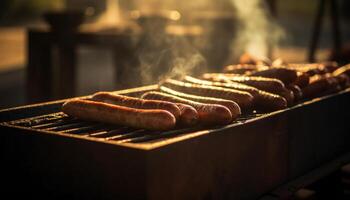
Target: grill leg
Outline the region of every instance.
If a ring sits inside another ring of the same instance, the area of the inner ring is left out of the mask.
[[[315,62],[315,54],[319,39],[323,21],[324,12],[325,8],[326,0],[320,0],[319,3],[318,11],[316,17],[312,34],[311,42],[309,52],[309,56],[308,58],[309,62]]]
[[[314,26],[312,33],[312,35],[308,58],[309,62],[315,62],[315,56],[316,50],[318,46],[319,39],[321,32],[326,4],[329,3],[330,9],[331,19],[332,29],[333,41],[333,45],[335,56],[339,55],[339,52],[341,48],[341,42],[340,29],[338,13],[338,5],[337,0],[320,0],[318,10],[315,21]]]

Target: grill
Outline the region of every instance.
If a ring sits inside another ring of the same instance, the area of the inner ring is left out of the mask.
[[[99,138],[105,141],[114,141],[119,144],[122,143],[154,143],[165,139],[166,138],[170,138],[204,129],[204,127],[185,128],[168,131],[154,131],[138,129],[127,127],[84,121],[72,118],[61,112],[45,115],[13,121],[6,123],[11,126],[22,127],[49,133],[63,133],[69,135],[73,135],[85,137]],[[235,121],[235,124],[240,124],[250,119],[264,115],[262,114],[254,114],[242,117]]]
[[[132,199],[250,199],[258,197],[288,180],[299,176],[349,150],[350,137],[347,131],[347,120],[350,116],[349,111],[350,90],[305,102],[284,110],[264,114],[254,113],[241,117],[230,125],[215,127],[202,127],[180,128],[164,132],[143,130],[113,125],[84,121],[70,117],[59,111],[64,100],[9,109],[0,112],[1,145],[4,161],[2,168],[6,182],[5,191],[22,191],[29,195],[56,198],[116,199],[114,198]],[[138,96],[147,91],[156,90],[156,85],[119,91],[115,93],[133,96]]]
[[[127,127],[85,121],[70,117],[62,112],[59,112],[60,106],[64,101],[56,102],[57,107],[53,109],[48,109],[48,111],[53,113],[43,114],[37,116],[24,118],[5,122],[4,125],[14,127],[27,128],[41,132],[57,134],[65,134],[68,136],[88,137],[119,144],[124,143],[141,143],[139,144],[155,143],[166,139],[167,138],[171,138],[205,129],[207,127],[180,128],[182,127],[169,131],[154,131],[138,129]],[[140,96],[143,92],[156,90],[158,86],[148,86],[150,87],[139,88],[135,90],[134,89],[118,92],[115,93],[133,96]],[[234,124],[241,124],[257,117],[265,115],[265,114],[252,113],[241,117],[234,122]],[[8,116],[3,115],[5,120]],[[88,95],[86,99],[91,98]]]

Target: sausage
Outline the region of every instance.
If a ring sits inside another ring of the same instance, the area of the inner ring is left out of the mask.
[[[272,111],[275,110],[283,109],[287,107],[287,103],[285,99],[281,96],[266,92],[259,90],[256,88],[239,83],[233,82],[228,83],[209,81],[199,79],[189,76],[185,76],[184,80],[185,80],[192,83],[222,87],[234,89],[248,92],[249,93],[254,97],[254,104],[259,107],[259,109]]]
[[[343,66],[339,68],[332,73],[334,75],[332,76],[337,76],[341,74],[344,74],[348,76],[349,78],[350,76],[350,64]]]
[[[180,115],[180,111],[179,107],[175,104],[174,103],[156,100],[146,100],[138,98],[115,94],[108,92],[97,92],[99,93],[95,93],[92,97],[92,100],[107,103],[123,106],[141,109],[157,109],[166,110],[173,114],[177,120],[179,119]]]
[[[284,109],[287,107],[288,103],[288,101],[282,96],[275,94],[270,93],[260,90],[259,91],[257,98],[257,105],[259,109],[271,111],[279,110]]]
[[[289,106],[290,106],[294,104],[295,99],[293,91],[289,89],[285,88],[283,90],[278,92],[279,93],[275,93],[281,96],[286,99],[288,107]]]
[[[187,94],[173,90],[169,88],[162,86],[161,85],[160,90],[163,92],[180,97],[191,100],[203,103],[212,104],[218,104],[227,107],[230,111],[232,115],[232,118],[235,119],[241,114],[241,110],[238,104],[233,101],[222,99],[210,97],[206,97],[194,95]]]
[[[326,92],[329,87],[330,83],[329,82],[326,78],[322,77],[318,76],[320,75],[316,75],[312,77],[311,76],[310,84],[307,86],[303,88],[302,87],[303,98],[306,99],[317,97],[322,95]]]
[[[176,104],[179,108],[181,112],[179,122],[180,125],[185,126],[192,126],[198,123],[199,119],[199,116],[197,110],[191,106],[184,104],[180,103],[176,103]]]
[[[262,70],[256,71],[249,74],[251,76],[259,76],[269,78],[274,78],[280,80],[285,84],[287,85],[294,82],[297,78],[297,73],[295,70],[289,69],[283,67],[279,67],[277,68],[273,68]]]
[[[158,92],[148,92],[144,94],[143,93],[142,98],[147,99],[154,99],[168,101],[176,103],[180,103],[189,105],[193,107],[197,110],[199,117],[199,122],[203,125],[222,125],[229,124],[232,120],[232,115],[229,109],[223,106],[215,104],[208,104],[197,102],[180,97],[164,93]]]
[[[339,67],[338,63],[334,61],[326,61],[321,63],[327,71],[329,73],[331,73],[338,69]]]
[[[276,94],[280,91],[284,91],[285,87],[284,83],[279,80],[275,79],[262,77],[244,76],[238,76],[233,74],[213,73],[207,73],[202,75],[202,78],[207,80],[223,82],[236,82],[251,86],[264,91]]]
[[[260,70],[267,69],[267,67],[265,66],[261,66],[249,64],[239,64],[235,65],[231,65],[224,67],[223,72],[226,73],[242,74],[246,74],[244,73]]]
[[[297,78],[294,82],[293,85],[297,85],[300,88],[306,87],[309,84],[310,80],[310,76],[306,73],[301,72],[297,72]]]
[[[101,102],[97,102],[88,100],[71,100],[64,103],[62,107],[62,111],[67,114],[71,116],[86,120],[96,121],[106,123],[116,124],[120,125],[127,126],[144,129],[155,130],[167,130],[171,129],[175,127],[176,121],[175,117],[169,112],[165,110],[154,110],[138,109],[127,107],[109,104]]]
[[[212,86],[203,85],[187,83],[184,82],[171,79],[167,79],[166,81],[161,84],[161,86],[164,86],[174,90],[179,91],[185,93],[201,96],[205,96],[224,99],[231,100],[237,103],[243,110],[251,108],[253,101],[253,96],[247,92],[236,90],[218,87]]]
[[[294,100],[294,102],[296,102],[302,99],[302,91],[300,87],[297,85],[291,84],[287,86],[287,89],[293,92]]]
[[[340,75],[334,76],[338,81],[341,88],[341,89],[345,89],[349,87],[350,87],[350,79],[347,75],[343,74],[338,74]]]
[[[295,70],[299,72],[301,72],[309,75],[310,76],[319,75],[327,73],[329,69],[324,65],[319,63],[303,63],[299,64],[291,63],[292,64],[288,64],[287,68]]]
[[[341,85],[340,84],[339,79],[334,76],[330,73],[326,74],[325,74],[324,78],[327,79],[329,84],[328,87],[326,94],[329,94],[341,91],[342,89]]]

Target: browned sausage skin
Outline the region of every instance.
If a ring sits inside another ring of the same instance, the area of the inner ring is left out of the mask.
[[[199,115],[196,109],[191,106],[184,104],[180,103],[176,103],[176,104],[179,108],[181,113],[179,121],[179,125],[184,126],[191,126],[196,125],[199,121]]]
[[[159,109],[166,110],[173,114],[177,120],[180,116],[180,110],[177,105],[171,102],[168,102],[156,100],[146,100],[138,98],[115,94],[108,92],[97,92],[99,93],[95,93],[92,97],[92,100],[107,103],[134,108],[143,109]]]
[[[254,97],[254,104],[260,108],[258,109],[267,110],[276,110],[283,109],[287,107],[287,103],[285,99],[281,96],[259,90],[256,88],[239,83],[233,82],[228,82],[224,83],[222,82],[208,81],[199,79],[189,76],[185,76],[184,79],[186,81],[198,84],[210,85],[215,86],[229,88],[248,92],[249,93]]]
[[[307,73],[299,72],[297,74],[297,78],[293,84],[298,86],[300,88],[306,87],[309,83],[310,81],[310,77]]]
[[[145,129],[154,130],[167,130],[171,129],[175,127],[176,121],[175,117],[169,112],[165,110],[152,110],[138,109],[98,102],[86,100],[71,100],[64,103],[62,107],[62,111],[68,115],[82,119],[101,122],[121,125]]]
[[[236,65],[229,65],[225,67],[224,66],[223,72],[226,73],[243,74],[250,72],[254,72],[254,71],[266,69],[268,68],[267,66],[263,66],[248,64],[238,64]]]
[[[253,96],[247,92],[225,88],[212,86],[203,85],[187,83],[184,82],[171,79],[167,79],[166,81],[161,84],[161,86],[164,86],[177,91],[194,95],[203,96],[213,97],[216,98],[220,98],[234,101],[235,102],[239,105],[241,109],[246,109],[244,110],[251,108],[251,107],[253,103]]]
[[[202,78],[208,80],[212,81],[227,82],[236,82],[251,86],[264,91],[269,92],[276,94],[281,91],[282,91],[286,88],[285,87],[284,83],[279,80],[270,78],[260,77],[246,76],[242,76],[234,74],[216,73],[207,73],[202,75]]]
[[[288,85],[287,88],[288,89],[293,92],[294,100],[294,102],[297,102],[302,99],[302,92],[301,88],[297,85],[290,84],[292,85]]]
[[[201,96],[187,94],[179,92],[163,86],[161,86],[160,89],[163,92],[180,97],[194,101],[210,104],[218,104],[227,107],[231,112],[233,120],[234,119],[235,119],[241,114],[241,110],[238,104],[232,101],[223,99],[209,97],[205,97]]]
[[[185,104],[189,105],[195,108],[197,111],[199,115],[199,120],[202,125],[222,125],[230,123],[232,120],[232,115],[229,109],[223,106],[215,104],[207,104],[193,101],[183,98],[168,94],[159,92],[148,92],[144,94],[143,93],[142,98],[147,99],[155,99]]]
[[[254,76],[270,78],[274,78],[280,80],[285,84],[287,85],[294,82],[297,78],[297,73],[295,70],[289,69],[283,67],[280,67],[276,68],[271,68],[269,69],[256,71],[249,74],[249,75]]]
[[[348,64],[346,65],[341,67],[336,70],[332,73],[334,76],[339,76],[337,75],[343,74],[348,75],[346,76],[350,77],[350,64]]]

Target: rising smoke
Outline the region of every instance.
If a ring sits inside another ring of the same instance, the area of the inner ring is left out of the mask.
[[[214,67],[221,67],[226,63],[231,63],[238,60],[237,58],[243,53],[247,52],[256,57],[267,57],[269,46],[276,46],[284,35],[283,31],[272,18],[269,14],[263,0],[197,0],[189,1],[167,0],[168,1],[158,0],[139,1],[135,0],[132,8],[146,14],[143,19],[138,21],[144,30],[143,36],[137,39],[139,48],[135,55],[138,55],[139,67],[136,73],[140,74],[140,81],[142,85],[154,83],[168,77],[180,77],[186,74],[194,74],[206,71]],[[207,20],[205,24],[202,23],[203,33],[201,37],[197,38],[195,42],[188,37],[170,34],[165,31],[165,27],[170,24],[175,23],[171,20],[164,20],[164,18],[159,18],[159,13],[164,14],[163,11],[178,10],[182,17],[179,24],[198,24],[195,15],[203,18],[202,22]],[[224,13],[229,13],[230,18],[220,18],[213,20],[209,13],[217,13],[214,17]]]
[[[285,37],[285,33],[283,29],[278,25],[276,21],[271,15],[265,1],[261,0],[230,0],[232,4],[235,9],[236,17],[238,18],[239,24],[236,35],[238,35],[233,42],[231,48],[232,56],[231,60],[236,61],[242,53],[248,53],[253,56],[258,58],[269,57],[269,48],[273,48],[278,46],[279,42]]]

